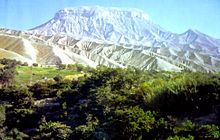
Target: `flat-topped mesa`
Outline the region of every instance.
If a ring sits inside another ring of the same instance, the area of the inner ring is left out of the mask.
[[[145,13],[141,10],[137,9],[127,8],[128,9],[122,8],[111,7],[107,8],[98,6],[90,6],[92,7],[87,6],[83,6],[81,7],[69,8],[65,8],[61,10],[56,13],[54,18],[57,19],[74,16],[80,16],[89,18],[93,16],[99,16],[97,17],[107,18],[115,16],[120,16],[122,15],[128,17],[134,18],[138,18],[146,20],[149,20],[149,15]]]
[[[88,38],[91,40],[99,40],[105,42],[110,42],[117,45],[122,44],[126,45],[127,44],[145,46],[153,46],[154,42],[162,37],[166,37],[170,35],[170,33],[163,29],[158,25],[154,24],[149,18],[148,14],[144,13],[142,10],[134,9],[117,8],[113,7],[108,8],[104,7],[96,6],[82,6],[84,7],[66,8],[59,11],[54,15],[56,16],[46,23],[39,26],[30,30],[34,33],[43,35],[50,36],[57,34],[68,34],[68,36],[77,37],[82,39],[84,38]]]

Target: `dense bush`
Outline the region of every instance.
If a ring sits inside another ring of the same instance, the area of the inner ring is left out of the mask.
[[[15,68],[16,70],[17,61],[13,60],[5,59],[0,59],[0,87],[1,85],[6,86],[12,84],[13,81],[16,73],[16,72]]]
[[[219,110],[217,107],[220,103],[220,76],[217,74],[211,74],[195,72],[166,72],[144,71],[130,67],[126,69],[116,68],[108,68],[104,66],[98,66],[96,70],[91,69],[82,77],[77,80],[69,81],[64,81],[60,76],[54,77],[56,81],[45,81],[22,87],[14,85],[0,88],[0,102],[5,105],[0,106],[0,126],[3,126],[0,130],[0,138],[23,139],[168,139],[172,140],[181,139],[220,139],[219,120]],[[76,65],[68,65],[69,69],[76,70]],[[214,120],[207,121],[206,117],[214,116]]]

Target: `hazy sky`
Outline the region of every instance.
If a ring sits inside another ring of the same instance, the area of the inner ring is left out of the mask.
[[[107,7],[110,6],[112,7],[137,8],[142,10],[149,14],[151,20],[158,24],[165,29],[174,32],[178,33],[182,33],[189,29],[196,29],[202,32],[212,36],[220,39],[220,0],[0,0],[0,27],[4,27],[14,29],[19,29],[24,30],[32,28],[42,24],[46,22],[54,16],[57,11],[66,7],[71,7],[95,5],[103,6]]]

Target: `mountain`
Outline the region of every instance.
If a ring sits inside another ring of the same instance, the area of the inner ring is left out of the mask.
[[[78,40],[68,36],[64,35],[65,36],[58,35],[50,36],[34,35],[28,32],[17,31],[13,30],[5,29],[0,29],[0,58],[11,58],[19,60],[25,62],[33,63],[37,63],[45,65],[51,65],[63,63],[63,64],[76,63],[80,63],[94,67],[99,64],[103,64],[110,67],[123,67],[132,66],[150,70],[159,70],[176,71],[180,71],[184,69],[188,70],[208,72],[209,71],[215,72],[216,71],[220,71],[220,59],[204,54],[185,51],[180,48],[158,47],[147,47],[143,49],[134,49],[134,46],[128,47],[110,44],[104,44],[83,40]]]
[[[213,72],[220,71],[220,41],[196,30],[189,29],[189,30],[181,34],[174,33],[167,31],[158,25],[152,22],[147,14],[140,10],[134,9],[106,8],[97,6],[85,7],[71,8],[66,8],[57,12],[53,18],[47,22],[28,31],[21,32],[3,29],[1,35],[9,34],[13,38],[24,38],[31,43],[34,49],[38,50],[39,48],[37,44],[43,44],[51,49],[51,59],[47,58],[42,62],[46,64],[65,63],[80,63],[94,67],[99,64],[103,64],[112,67],[123,67],[132,66],[152,70],[158,70],[179,71],[185,69],[195,71]],[[36,59],[36,63],[43,63],[37,59]],[[16,52],[12,48],[11,51]],[[44,57],[43,53],[40,57]],[[57,61],[54,62],[55,57]],[[26,47],[21,45],[22,48]]]
[[[215,39],[207,35],[196,30],[191,30],[191,29],[182,34],[175,36],[176,37],[172,39],[172,41],[178,48],[178,45],[182,45],[184,48],[189,50],[190,49],[196,51],[202,52],[203,53],[207,53],[211,55],[218,56],[219,58],[220,50],[220,44],[217,39]]]
[[[120,44],[125,46],[134,45],[138,47],[171,47],[169,46],[178,47],[183,47],[196,48],[204,52],[214,50],[210,53],[215,52],[220,45],[219,41],[200,32],[195,30],[189,30],[182,34],[177,34],[167,31],[151,21],[148,15],[142,11],[137,9],[106,8],[97,6],[89,7],[83,6],[85,7],[68,8],[58,11],[52,19],[46,23],[30,30],[32,33],[46,36],[50,36],[58,34],[66,35],[71,36],[78,39],[84,39],[92,41],[100,41],[105,43]],[[201,49],[200,49],[199,46],[206,47]]]
[[[68,8],[61,10],[55,14],[54,18],[46,23],[35,28],[31,29],[32,33],[39,34],[46,36],[49,36],[59,34],[65,34],[77,38],[82,39],[82,38],[110,43],[128,45],[130,44],[135,45],[139,45],[148,44],[148,46],[152,46],[157,39],[162,40],[172,35],[172,33],[168,32],[157,25],[150,21],[149,16],[142,11],[141,10],[133,9],[106,8],[97,6],[91,7],[87,7],[83,7],[73,8]]]
[[[142,11],[135,9],[104,8],[95,6],[96,7],[87,7],[69,8],[61,10],[55,14],[55,17],[46,23],[31,30],[32,34],[38,34],[46,36],[51,36],[59,34],[64,35],[70,36],[78,39],[82,39],[104,43],[121,45],[126,46],[135,45],[135,48],[158,47],[179,47],[187,51],[191,50],[195,50],[200,52],[205,53],[219,57],[220,52],[219,50],[220,44],[218,40],[199,32],[200,31],[189,30],[182,34],[177,34],[169,32],[162,28],[158,25],[153,23],[149,18],[149,16]]]

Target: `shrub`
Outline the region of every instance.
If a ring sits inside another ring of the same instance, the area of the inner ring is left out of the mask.
[[[51,122],[42,122],[42,124],[40,124],[38,131],[39,131],[39,135],[38,139],[54,139],[65,140],[69,138],[72,132],[71,128],[69,128],[71,127],[66,125],[59,122],[53,122],[49,121]]]
[[[32,66],[37,67],[38,67],[38,64],[37,63],[33,63]]]

